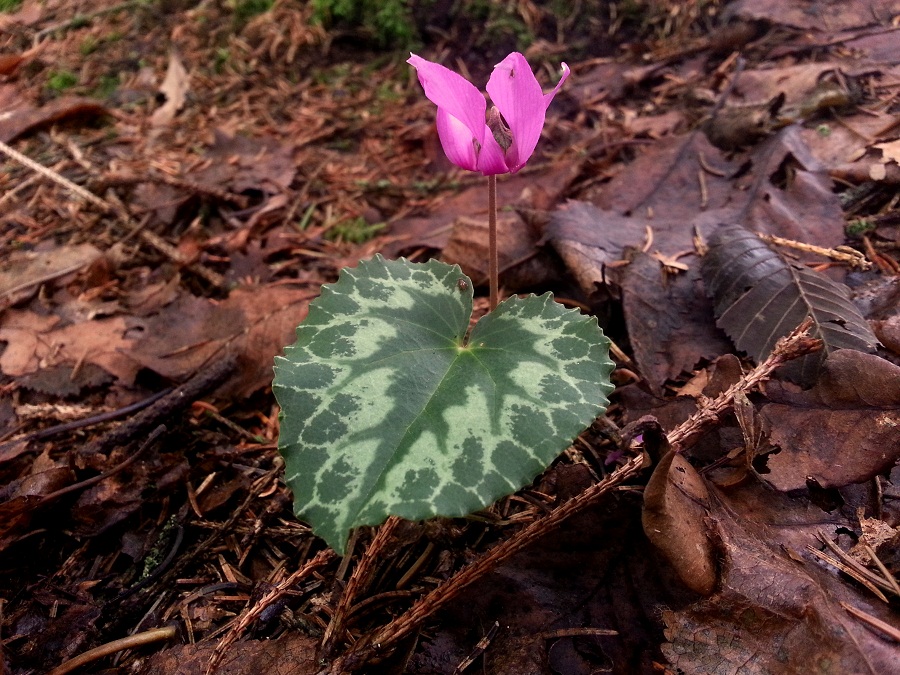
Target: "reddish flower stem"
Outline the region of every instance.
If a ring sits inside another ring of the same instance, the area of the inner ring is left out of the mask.
[[[497,182],[496,175],[488,175],[489,199],[488,209],[489,221],[489,288],[490,310],[493,311],[498,306],[499,292],[499,270],[497,244]]]

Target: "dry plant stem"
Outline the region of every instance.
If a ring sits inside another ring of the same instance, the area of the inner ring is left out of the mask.
[[[51,170],[14,149],[0,140],[0,150],[9,157],[30,169],[60,185],[104,211],[111,211],[110,206],[103,200],[92,193],[62,176],[56,172]]]
[[[813,323],[807,319],[791,333],[777,342],[771,354],[761,363],[713,400],[704,405],[688,419],[667,435],[670,446],[675,452],[680,452],[687,448],[703,433],[716,424],[721,417],[732,407],[735,395],[739,392],[748,392],[769,378],[775,369],[789,361],[821,348],[821,341],[808,337],[807,332]]]
[[[91,662],[116,653],[148,644],[173,638],[178,633],[174,625],[150,630],[113,641],[97,647],[67,661],[51,671],[48,675],[65,675]]]
[[[822,247],[776,236],[759,232],[755,232],[759,238],[768,243],[795,249],[824,256],[833,260],[846,263],[852,268],[856,268],[866,271],[871,269],[872,265],[862,253],[846,247],[842,247],[838,249]]]
[[[337,642],[341,639],[344,629],[345,622],[360,592],[366,588],[371,580],[375,564],[379,559],[401,521],[398,517],[391,516],[378,530],[372,541],[358,562],[339,600],[328,626],[322,639],[320,651],[322,659],[329,659]]]
[[[885,603],[889,602],[886,596],[877,589],[893,592],[900,597],[900,589],[896,588],[896,581],[888,571],[882,567],[881,562],[870,548],[863,543],[872,561],[876,563],[884,577],[880,577],[846,552],[834,542],[820,529],[817,533],[820,540],[836,555],[837,559],[831,557],[808,544],[806,549],[818,558],[837,568],[852,577],[865,586]]]
[[[862,542],[863,549],[882,574],[887,584],[894,593],[900,598],[900,584],[898,584],[897,580],[880,559],[874,550],[869,545],[864,542]]]
[[[171,566],[156,578],[154,584],[141,590],[149,595],[162,589],[168,588],[173,582],[192,561],[200,557],[224,536],[235,531],[236,525],[239,519],[247,510],[284,470],[283,463],[277,461],[274,467],[254,482],[243,502],[236,508],[225,522],[215,528],[209,536],[191,549],[177,556]]]
[[[489,222],[489,293],[490,311],[496,309],[499,299],[499,268],[497,244],[497,177],[491,174],[488,178],[489,198],[488,210]]]
[[[848,564],[832,557],[810,545],[807,545],[806,550],[815,557],[832,566],[851,577],[865,587],[883,602],[888,603],[888,598],[867,578],[867,574],[860,573],[852,564]]]
[[[112,7],[85,13],[78,13],[71,19],[54,24],[39,31],[34,38],[34,46],[38,45],[44,37],[58,31],[64,31],[76,25],[87,25],[92,19],[113,13],[129,9],[136,8],[143,4],[142,0],[128,0]]]
[[[427,619],[450,602],[465,588],[505,561],[554,529],[567,519],[594,504],[601,497],[628,479],[638,474],[644,466],[644,457],[637,455],[602,481],[593,485],[546,516],[534,521],[523,529],[492,549],[480,559],[459,571],[446,582],[421,598],[405,613],[372,635],[364,638],[345,654],[319,673],[319,675],[336,675],[353,671],[364,666],[374,656],[388,651],[419,628]]]
[[[204,671],[204,675],[212,675],[216,671],[221,660],[230,645],[234,643],[260,615],[264,610],[282,597],[299,581],[308,576],[315,570],[324,565],[335,555],[329,548],[319,552],[316,556],[271,589],[253,606],[245,609],[233,627],[217,645]]]

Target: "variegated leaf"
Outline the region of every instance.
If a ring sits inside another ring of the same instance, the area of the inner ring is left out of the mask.
[[[297,341],[276,361],[274,391],[283,411],[279,446],[286,463],[286,479],[294,494],[296,513],[341,554],[350,530],[357,526],[379,524],[390,514],[412,519],[465,515],[523,487],[539,473],[606,407],[613,364],[608,357],[608,342],[594,319],[556,304],[550,295],[509,299],[480,321],[465,340],[472,307],[472,283],[457,267],[434,261],[420,264],[376,258],[344,271],[336,284],[325,286],[297,333]]]

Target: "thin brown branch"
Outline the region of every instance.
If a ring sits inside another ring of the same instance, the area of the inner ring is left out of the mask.
[[[131,635],[99,646],[70,659],[51,671],[48,675],[64,675],[98,659],[126,650],[157,642],[171,639],[176,635],[177,629],[173,626],[166,626]]]
[[[871,627],[881,631],[896,642],[900,642],[900,630],[893,626],[845,602],[840,602],[840,604],[846,611]]]
[[[100,209],[104,213],[113,214],[131,231],[136,231],[142,240],[177,263],[186,266],[199,276],[218,288],[224,288],[227,284],[222,276],[204,266],[186,260],[179,250],[154,233],[137,227],[121,203],[114,204],[97,196],[88,190],[35,161],[6,144],[0,141],[0,152],[59,185]]]
[[[759,238],[768,243],[822,256],[847,264],[852,268],[866,271],[871,269],[873,265],[866,258],[864,254],[849,247],[843,246],[835,248],[827,248],[760,232],[755,232]]]
[[[346,621],[359,594],[370,583],[375,564],[383,553],[386,546],[390,541],[401,520],[392,515],[380,528],[370,544],[358,562],[342,594],[321,642],[321,659],[328,659],[336,646],[338,640],[342,637]]]
[[[687,448],[702,434],[717,423],[723,415],[731,409],[736,395],[740,392],[748,393],[770,377],[777,368],[794,359],[817,350],[821,348],[821,341],[807,336],[812,322],[807,319],[791,333],[777,342],[771,354],[763,361],[720,395],[700,408],[688,419],[667,435],[671,448],[676,452],[680,452]]]

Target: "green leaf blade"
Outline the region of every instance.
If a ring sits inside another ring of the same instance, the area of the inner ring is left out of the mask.
[[[297,329],[298,340],[276,364],[275,393],[283,410],[280,446],[286,465],[286,479],[295,494],[295,511],[341,554],[350,528],[382,522],[389,514],[411,519],[464,515],[522,487],[544,468],[606,407],[612,363],[608,357],[608,343],[594,320],[554,303],[551,296],[508,300],[477,324],[467,345],[463,341],[472,307],[471,282],[455,267],[434,261],[421,265],[376,258],[347,271],[311,305],[308,320]]]

